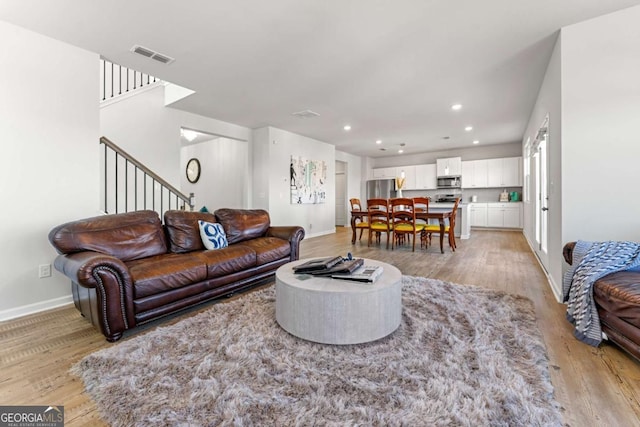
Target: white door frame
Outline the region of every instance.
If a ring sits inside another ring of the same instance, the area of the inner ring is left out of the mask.
[[[534,164],[532,169],[533,175],[532,183],[533,189],[532,196],[533,200],[533,212],[534,250],[544,268],[548,271],[548,264],[549,260],[548,253],[548,234],[549,184],[548,180],[549,172],[549,141],[548,136],[549,116],[547,115],[539,130],[532,146],[532,157]]]

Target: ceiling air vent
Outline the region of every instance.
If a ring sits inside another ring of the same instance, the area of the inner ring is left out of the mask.
[[[312,118],[320,116],[321,115],[311,110],[304,110],[302,111],[292,113],[292,115],[297,117],[300,118]]]
[[[141,55],[155,60],[164,64],[169,64],[176,60],[175,59],[163,54],[159,53],[147,48],[138,45],[134,45],[131,49],[132,52],[136,53]]]

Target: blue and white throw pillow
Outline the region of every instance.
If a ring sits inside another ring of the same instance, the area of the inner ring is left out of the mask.
[[[220,249],[228,246],[228,243],[224,229],[221,224],[217,223],[212,223],[201,220],[198,221],[202,241],[206,249]]]

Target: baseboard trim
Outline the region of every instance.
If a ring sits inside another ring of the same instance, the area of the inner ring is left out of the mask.
[[[562,303],[562,297],[560,289],[555,282],[542,263],[526,233],[523,234],[528,245],[535,258],[542,270],[546,277],[553,294],[556,299],[557,303]]]
[[[336,233],[335,229],[331,230],[329,230],[311,234],[307,234],[305,235],[305,239],[313,238]]]
[[[13,308],[0,311],[0,321],[5,321],[14,319],[37,313],[68,305],[73,304],[73,298],[71,294],[66,296],[61,297]]]

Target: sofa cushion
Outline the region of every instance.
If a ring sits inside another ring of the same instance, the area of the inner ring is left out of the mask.
[[[640,273],[632,271],[624,271],[608,275],[596,281],[593,290],[595,300],[602,308],[623,320],[640,329]]]
[[[219,277],[257,266],[256,265],[256,252],[250,248],[243,245],[233,245],[222,249],[216,250],[209,250],[197,253],[197,256],[207,264],[207,276],[209,279]]]
[[[261,265],[290,256],[291,251],[289,242],[279,238],[271,237],[262,237],[242,242],[241,245],[249,247],[256,252],[257,265]]]
[[[198,224],[199,220],[207,221],[213,223],[217,221],[212,213],[194,212],[175,210],[171,210],[164,213],[164,221],[167,232],[170,252],[177,253],[182,253],[205,249],[202,241]]]
[[[165,291],[178,288],[207,279],[207,266],[205,262],[197,256],[178,254],[164,254],[148,258],[136,260],[126,263],[130,272],[134,286],[135,298],[140,298],[161,293]]]
[[[198,222],[202,241],[206,249],[211,250],[215,250],[224,248],[228,246],[228,243],[224,229],[220,223],[212,223],[200,220]]]
[[[264,210],[221,209],[217,209],[215,212],[216,220],[223,225],[229,244],[236,243],[263,236],[270,226],[270,220],[268,212]]]
[[[49,240],[59,253],[67,254],[84,251],[94,251],[115,257],[124,261],[128,261],[166,253],[167,249],[165,234],[158,215],[155,211],[149,210],[99,216],[67,223],[54,228],[49,234]]]

